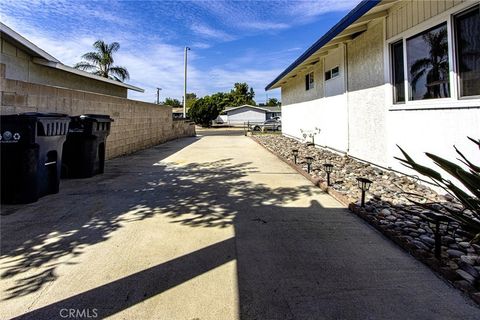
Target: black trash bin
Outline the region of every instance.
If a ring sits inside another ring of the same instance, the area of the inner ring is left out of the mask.
[[[114,120],[108,115],[87,114],[78,116],[71,117],[70,128],[64,146],[62,160],[62,178],[87,178],[104,172],[105,158],[106,139],[110,132],[110,128],[111,124]]]
[[[36,202],[38,198],[48,194],[58,193],[61,170],[61,161],[62,149],[68,130],[70,120],[69,115],[53,113],[24,113],[20,114],[0,116],[1,142],[1,202],[13,204]]]

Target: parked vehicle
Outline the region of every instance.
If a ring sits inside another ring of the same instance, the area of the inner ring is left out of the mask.
[[[255,131],[269,131],[267,130],[274,131],[280,131],[281,129],[281,121],[276,119],[271,119],[267,120],[261,124],[258,124],[252,125],[252,130]]]

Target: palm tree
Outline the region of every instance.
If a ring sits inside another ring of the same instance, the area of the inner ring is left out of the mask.
[[[127,79],[129,79],[129,74],[126,68],[119,66],[114,66],[113,53],[117,51],[120,47],[120,44],[116,42],[109,44],[101,40],[97,40],[92,46],[97,50],[86,53],[81,57],[86,61],[81,61],[74,66],[74,68],[90,72],[96,75],[122,82]]]
[[[429,47],[429,57],[421,58],[415,61],[410,68],[410,73],[412,77],[411,84],[413,92],[415,91],[417,83],[422,76],[426,75],[426,87],[427,91],[424,96],[424,98],[432,98],[449,97],[448,77],[449,72],[448,59],[448,51],[447,28],[443,27],[436,32],[432,31],[425,34],[422,37],[425,42]]]

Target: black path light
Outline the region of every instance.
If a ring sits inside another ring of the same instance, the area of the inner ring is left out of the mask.
[[[294,149],[293,148],[292,153],[294,157],[294,163],[297,164],[297,157],[299,152],[298,149]]]
[[[325,171],[327,174],[327,186],[330,186],[330,175],[333,170],[333,164],[327,163],[326,163],[322,166],[324,166]]]
[[[313,161],[313,157],[306,157],[305,160],[306,158],[307,166],[307,172],[310,173],[311,169],[311,165]]]
[[[426,219],[430,227],[434,233],[435,247],[434,252],[435,256],[439,261],[441,258],[441,238],[440,227],[441,225],[445,226],[445,230],[449,231],[448,230],[449,223],[453,220],[450,218],[442,214],[437,213],[433,212],[426,212],[422,213],[426,216]]]
[[[366,178],[357,178],[357,183],[362,192],[361,203],[361,207],[365,207],[365,192],[368,191],[372,183],[372,181]]]

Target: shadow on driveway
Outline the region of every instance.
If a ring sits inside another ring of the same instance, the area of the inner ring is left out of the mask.
[[[228,158],[207,162],[192,162],[181,165],[159,161],[193,143],[197,139],[183,139],[108,162],[109,173],[92,179],[65,182],[61,194],[44,198],[4,218],[2,222],[2,257],[12,261],[3,268],[2,278],[18,277],[15,287],[9,288],[6,299],[27,295],[40,289],[47,283],[55,280],[55,269],[60,257],[72,254],[81,255],[85,247],[106,240],[112,232],[133,221],[148,219],[163,214],[174,222],[188,227],[223,228],[234,225],[235,237],[220,242],[21,315],[17,319],[55,319],[62,308],[98,308],[99,318],[110,316],[236,259],[239,291],[240,318],[248,319],[478,319],[479,310],[433,275],[431,271],[389,242],[361,220],[342,208],[326,208],[313,198],[320,191],[307,183],[301,186],[272,188],[262,183],[256,183],[247,177],[252,174],[268,174],[259,170],[255,163],[234,161]],[[289,207],[284,205],[305,197],[313,197],[308,207]],[[20,278],[27,270],[48,266],[48,270],[34,276]],[[135,213],[124,217],[129,210]]]

